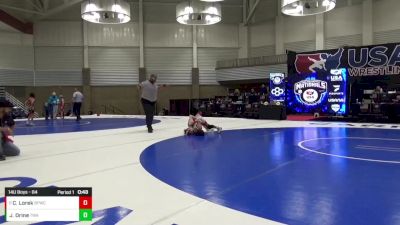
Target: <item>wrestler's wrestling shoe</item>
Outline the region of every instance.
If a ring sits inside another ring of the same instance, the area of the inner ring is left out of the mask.
[[[217,133],[221,134],[220,133],[222,132],[222,128],[221,127],[217,127]]]

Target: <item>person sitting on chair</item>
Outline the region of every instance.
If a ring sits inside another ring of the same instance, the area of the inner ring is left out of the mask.
[[[383,95],[383,89],[379,86],[377,86],[375,90],[374,91],[374,92],[371,97],[374,101],[374,103],[381,103]]]

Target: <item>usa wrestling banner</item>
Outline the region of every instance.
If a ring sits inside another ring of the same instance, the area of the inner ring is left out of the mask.
[[[400,75],[400,43],[395,43],[391,44],[357,47],[352,47],[329,50],[310,52],[302,53],[288,52],[288,75],[295,74],[327,73],[334,69],[346,68],[349,76],[352,77],[368,76],[391,75]]]

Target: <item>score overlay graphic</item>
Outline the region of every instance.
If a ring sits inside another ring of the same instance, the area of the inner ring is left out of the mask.
[[[46,188],[5,188],[5,206],[6,222],[18,222],[25,221],[29,222],[44,221],[69,221],[73,222],[84,221],[92,221],[92,188],[69,188],[50,187]]]

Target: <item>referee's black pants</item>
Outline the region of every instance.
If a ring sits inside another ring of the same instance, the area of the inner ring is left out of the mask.
[[[156,102],[152,102],[146,99],[144,99],[142,98],[141,100],[146,117],[146,122],[147,128],[152,129],[152,125],[154,117],[155,110],[155,106]]]
[[[74,102],[73,105],[73,112],[76,116],[78,121],[79,120],[81,119],[81,109],[82,103],[80,102]]]

